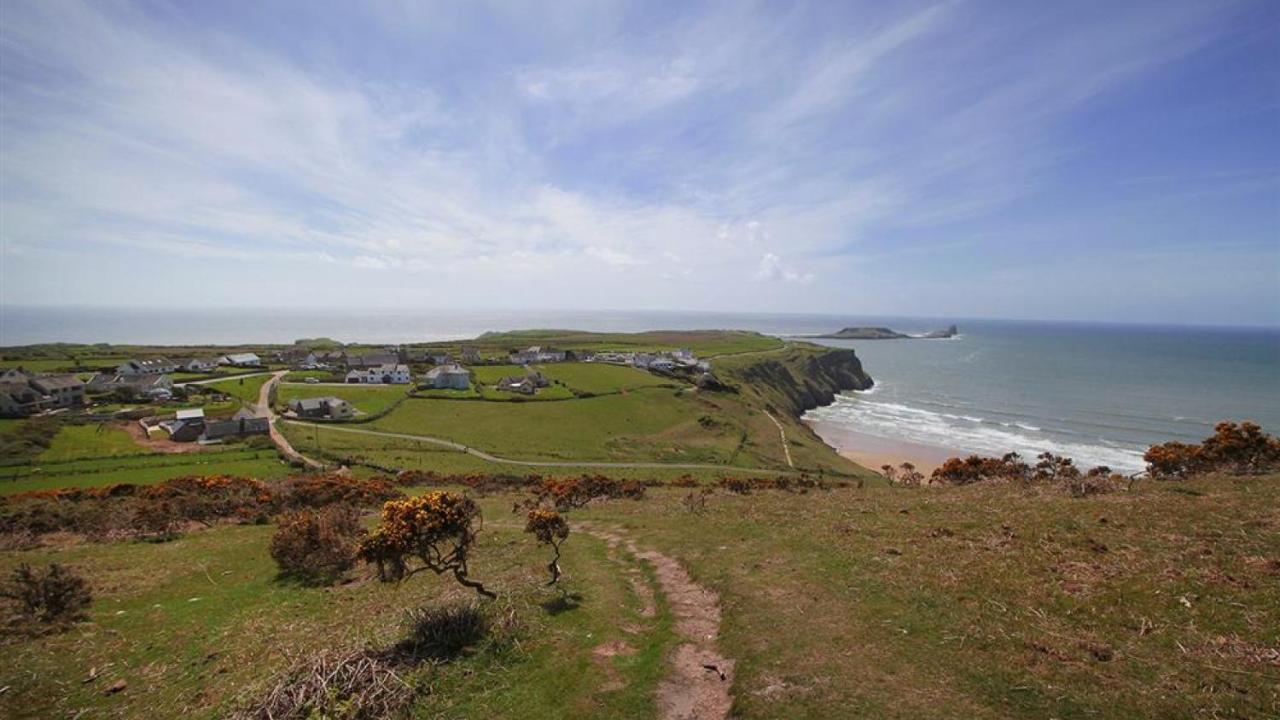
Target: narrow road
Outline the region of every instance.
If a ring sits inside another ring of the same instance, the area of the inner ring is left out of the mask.
[[[795,467],[792,459],[784,427],[776,417],[766,410],[764,412],[775,425],[779,431],[786,461],[789,467],[794,468]]]
[[[273,373],[269,371],[224,376],[206,379],[174,383],[175,386],[179,387],[191,385],[203,385],[210,384],[232,380],[236,380],[272,374],[280,375],[287,371]]]
[[[264,383],[260,389],[258,400],[254,410],[256,416],[269,418],[269,434],[272,441],[283,455],[290,460],[303,462],[309,467],[317,469],[323,469],[325,465],[296,451],[276,426],[277,417],[271,407],[270,398],[271,390],[289,370],[283,370],[272,373],[272,379]]]
[[[616,468],[641,469],[701,469],[780,474],[792,474],[792,471],[763,468],[739,467],[706,463],[615,462],[586,461],[536,461],[512,459],[494,455],[450,440],[436,437],[360,429],[327,424],[323,426],[326,430],[423,442],[437,445],[463,452],[489,462],[530,467]],[[306,427],[314,427],[318,424],[287,419],[281,422]]]

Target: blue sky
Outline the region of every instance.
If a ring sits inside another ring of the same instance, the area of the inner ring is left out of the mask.
[[[1280,4],[1272,2],[610,3],[67,2],[7,0],[0,10],[0,303],[41,305],[296,306],[685,309],[1279,325],[1280,321]]]

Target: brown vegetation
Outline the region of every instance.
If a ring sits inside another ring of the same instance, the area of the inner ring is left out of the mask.
[[[1264,432],[1257,424],[1246,421],[1241,423],[1223,422],[1217,424],[1213,435],[1196,445],[1174,442],[1152,446],[1144,456],[1150,476],[1159,479],[1181,479],[1192,475],[1217,472],[1235,475],[1254,475],[1280,471],[1280,440]]]
[[[358,541],[363,532],[359,519],[359,512],[351,505],[337,504],[315,510],[300,510],[286,514],[280,520],[278,529],[271,539],[270,552],[282,575],[313,585],[332,584],[354,565]]]
[[[233,476],[184,476],[153,485],[122,484],[99,488],[80,488],[27,493],[8,497],[0,508],[0,533],[37,536],[57,532],[72,532],[94,540],[133,538],[164,540],[174,537],[189,523],[211,525],[217,522],[264,523],[280,512],[340,504],[367,507],[402,495],[386,478],[362,479],[336,475],[301,476],[268,482]]]

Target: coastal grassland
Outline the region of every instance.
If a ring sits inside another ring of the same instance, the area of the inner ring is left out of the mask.
[[[403,636],[403,613],[411,608],[465,601],[474,596],[447,579],[424,573],[400,585],[378,583],[368,568],[357,570],[355,582],[331,588],[309,588],[279,579],[267,549],[274,526],[220,526],[162,544],[135,542],[60,546],[0,554],[0,572],[7,574],[20,562],[69,564],[88,576],[95,598],[90,621],[67,633],[7,641],[6,662],[0,665],[0,715],[19,719],[77,714],[131,718],[175,717],[220,718],[270,685],[293,661],[317,650],[389,647]],[[577,532],[567,541],[562,562],[567,601],[544,587],[546,554],[508,513],[509,498],[484,503],[486,521],[471,566],[472,574],[503,594],[492,608],[496,617],[515,611],[514,642],[477,647],[451,662],[399,669],[408,681],[425,688],[414,705],[414,717],[550,718],[555,717],[653,718],[654,692],[674,642],[669,610],[659,603],[657,617],[644,617],[629,577],[600,540]],[[102,690],[118,680],[128,682],[126,691],[107,696]],[[609,658],[598,650],[624,644],[629,652]],[[93,667],[101,673],[95,682],[83,682]]]
[[[147,449],[139,445],[126,431],[116,424],[103,423],[83,425],[63,425],[52,438],[49,448],[38,456],[38,463],[52,463],[89,458],[102,458],[123,455],[135,455],[147,453]]]
[[[705,427],[698,419],[710,408],[695,397],[678,396],[669,389],[649,388],[627,394],[554,402],[496,403],[411,399],[386,416],[371,424],[374,429],[444,438],[485,451],[518,459],[701,462],[732,464],[741,440],[740,433],[728,424]]]
[[[247,404],[257,403],[261,387],[271,379],[270,375],[262,374],[248,377],[233,378],[213,383],[207,383],[205,387],[237,398]]]
[[[386,411],[405,399],[410,385],[333,385],[279,384],[276,391],[277,403],[282,407],[292,400],[319,397],[337,397],[345,400],[358,410],[368,415],[376,415]]]
[[[338,428],[321,425],[286,424],[279,426],[296,450],[311,457],[326,458],[335,462],[352,460],[399,470],[429,470],[444,474],[484,474],[513,476],[542,475],[564,476],[600,473],[619,478],[668,482],[687,475],[704,482],[714,482],[723,477],[735,476],[775,476],[780,470],[755,470],[727,465],[723,469],[701,468],[613,468],[603,469],[587,464],[576,466],[541,467],[491,462],[454,449],[407,439],[345,432]]]
[[[806,495],[759,491],[746,497],[717,493],[697,519],[681,510],[679,491],[657,491],[643,504],[609,503],[590,509],[584,517],[625,528],[638,541],[680,558],[698,581],[719,591],[725,615],[721,647],[738,661],[734,710],[743,718],[842,717],[930,718],[1161,717],[1269,717],[1280,704],[1280,636],[1280,476],[1139,483],[1133,492],[1075,499],[1058,490],[987,486],[911,489],[877,486]]]
[[[224,450],[177,454],[148,454],[86,459],[64,462],[0,467],[0,496],[30,491],[77,487],[102,487],[122,483],[151,484],[179,476],[224,474],[263,478],[283,477],[292,469],[279,459],[273,449],[257,449],[233,445]]]
[[[405,673],[431,690],[419,698],[414,717],[655,717],[653,696],[673,644],[669,611],[659,594],[657,618],[644,618],[630,581],[636,567],[581,530],[584,519],[678,559],[697,582],[717,592],[722,613],[720,650],[735,661],[734,716],[747,720],[796,717],[987,718],[1268,717],[1280,701],[1276,627],[1280,627],[1280,476],[1138,483],[1133,491],[1075,499],[1055,488],[1000,485],[914,489],[876,485],[797,494],[759,490],[745,496],[716,491],[698,516],[683,508],[684,489],[651,489],[643,501],[603,501],[572,513],[563,562],[570,603],[537,586],[544,581],[545,549],[534,546],[509,508],[524,495],[508,493],[479,498],[485,520],[471,573],[503,594],[495,607],[516,610],[519,643]],[[260,692],[291,660],[325,648],[385,647],[399,638],[403,609],[469,597],[447,581],[425,573],[399,586],[378,584],[365,568],[354,582],[323,590],[278,580],[266,550],[273,526],[219,526],[166,543],[57,544],[32,550],[0,552],[0,574],[23,562],[62,562],[87,575],[95,595],[89,621],[64,634],[4,639],[7,662],[0,665],[0,716],[20,718],[88,713],[115,717],[224,717],[241,699]],[[595,651],[622,641],[635,653],[602,658]],[[127,690],[111,696],[101,691],[116,680],[127,680]]]
[[[577,394],[605,394],[647,387],[666,386],[679,386],[678,381],[660,377],[636,368],[602,363],[558,363],[539,365],[537,369],[550,381],[559,381]]]

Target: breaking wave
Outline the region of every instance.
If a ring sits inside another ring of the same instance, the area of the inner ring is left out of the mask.
[[[1143,469],[1143,448],[1122,445],[1102,438],[1091,440],[1067,439],[1043,430],[1042,426],[1025,422],[988,419],[975,414],[938,412],[893,402],[869,399],[870,391],[838,396],[834,404],[810,412],[809,417],[860,433],[953,449],[967,453],[997,456],[1014,450],[1028,460],[1045,451],[1075,459],[1077,465],[1085,468],[1097,465],[1105,465],[1122,472],[1134,472]]]

